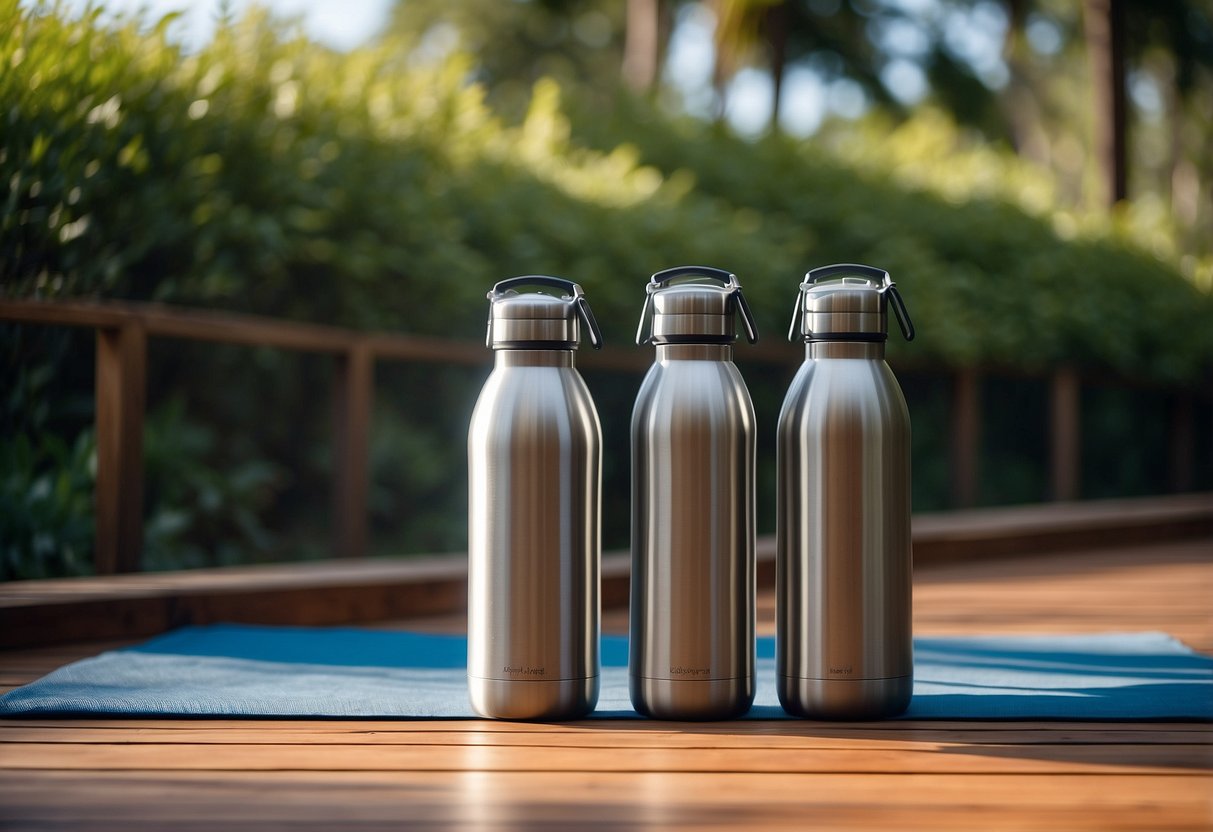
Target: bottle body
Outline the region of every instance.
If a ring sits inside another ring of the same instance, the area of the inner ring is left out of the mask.
[[[594,710],[599,690],[599,598],[601,430],[592,398],[573,362],[572,350],[514,349],[497,351],[495,367],[477,401],[469,433],[469,550],[468,671],[471,700],[476,711],[486,717],[528,720],[576,719]]]
[[[807,358],[792,383],[781,411],[778,432],[777,649],[777,687],[781,704],[791,714],[813,718],[865,719],[893,716],[907,708],[912,690],[912,560],[910,530],[910,423],[904,396],[884,358],[884,343],[834,341],[807,344]]]
[[[632,418],[632,559],[629,674],[631,701],[639,713],[656,718],[698,720],[731,718],[749,710],[754,694],[754,536],[755,416],[749,394],[732,360],[731,344],[662,344],[638,395]]]

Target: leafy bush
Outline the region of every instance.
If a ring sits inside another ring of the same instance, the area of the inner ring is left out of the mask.
[[[1172,382],[1192,381],[1208,370],[1213,352],[1213,329],[1204,324],[1213,314],[1209,285],[1198,289],[1174,264],[1134,245],[1134,229],[1048,210],[1052,196],[1043,173],[987,148],[970,148],[953,126],[929,114],[875,138],[862,129],[808,143],[773,135],[753,144],[690,120],[663,119],[631,101],[613,118],[575,114],[576,135],[589,146],[610,147],[627,140],[644,163],[657,167],[668,180],[680,177],[693,183],[692,194],[724,200],[747,214],[756,234],[768,237],[772,251],[764,260],[732,266],[763,287],[779,281],[784,306],[794,297],[797,265],[785,266],[789,227],[804,241],[800,268],[832,262],[868,262],[887,268],[901,285],[921,337],[911,348],[891,338],[890,353],[900,358],[953,366],[988,364],[1041,369],[1064,362]],[[770,296],[763,292],[755,304],[765,306]],[[1204,281],[1204,271],[1195,270],[1193,280]]]
[[[679,261],[717,262],[742,274],[766,332],[780,332],[800,274],[810,265],[839,260],[871,261],[889,268],[906,288],[924,340],[914,351],[952,365],[985,362],[1038,366],[1069,360],[1172,381],[1195,378],[1213,353],[1213,338],[1200,323],[1213,308],[1171,265],[1135,248],[1110,230],[1077,237],[1040,213],[1048,202],[1047,181],[992,151],[970,151],[938,118],[907,126],[887,143],[863,135],[810,144],[777,136],[751,144],[704,123],[661,116],[632,101],[613,113],[565,115],[557,86],[540,82],[525,120],[515,128],[501,123],[465,79],[467,64],[459,55],[438,66],[415,66],[390,42],[345,56],[282,34],[258,13],[225,29],[199,54],[186,56],[164,38],[165,23],[146,33],[133,22],[111,32],[92,17],[72,22],[57,14],[17,9],[9,0],[14,33],[0,48],[0,98],[8,115],[0,167],[11,191],[0,220],[6,252],[0,267],[8,293],[53,296],[96,294],[197,303],[352,325],[479,336],[484,286],[509,274],[551,270],[583,282],[611,330],[626,335],[640,301],[638,285],[651,270]]]
[[[282,473],[276,466],[262,459],[224,460],[226,464],[218,465],[220,439],[214,428],[191,419],[182,398],[173,398],[152,413],[146,425],[144,455],[146,479],[143,569],[156,570],[225,565],[264,559],[273,542],[261,519]]]
[[[32,438],[25,433],[13,436],[0,443],[0,580],[15,578],[38,578],[88,574],[92,572],[93,530],[92,486],[95,476],[95,449],[92,433],[85,430],[71,446],[55,435],[44,433]]]

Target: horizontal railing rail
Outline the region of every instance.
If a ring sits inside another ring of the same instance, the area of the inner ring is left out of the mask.
[[[474,366],[489,363],[483,344],[467,340],[357,330],[250,315],[148,303],[112,301],[52,301],[0,298],[0,322],[90,328],[96,331],[95,428],[97,445],[95,570],[99,574],[139,571],[143,534],[143,437],[146,402],[148,340],[155,338],[192,340],[332,355],[337,362],[334,383],[335,428],[332,495],[334,519],[333,551],[339,557],[359,557],[367,551],[370,430],[377,361],[392,361]],[[950,472],[954,507],[970,507],[977,503],[982,423],[981,380],[984,374],[1032,375],[1023,371],[973,368],[948,369],[899,363],[898,371],[953,374],[950,437]],[[1054,499],[1068,501],[1080,497],[1080,388],[1083,380],[1075,368],[1064,366],[1050,371],[1049,417],[1051,494]],[[1195,438],[1194,394],[1189,390],[1179,390],[1170,433],[1171,489],[1187,491],[1192,487]],[[578,359],[584,368],[641,373],[653,360],[647,350],[587,351]],[[801,346],[770,341],[745,351],[743,360],[788,366],[790,372],[804,358]]]

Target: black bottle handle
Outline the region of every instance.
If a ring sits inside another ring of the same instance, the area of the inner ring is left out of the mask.
[[[523,275],[500,281],[494,285],[490,295],[490,299],[518,286],[545,286],[564,290],[568,296],[575,297],[580,291],[580,287],[575,282],[561,278],[543,275]]]
[[[893,284],[888,272],[880,268],[859,264],[842,263],[815,268],[806,273],[804,282],[810,285],[825,279],[838,276],[855,275],[862,276],[878,283],[882,286]]]
[[[688,265],[666,269],[653,274],[650,279],[650,283],[660,286],[675,278],[690,275],[696,275],[714,279],[728,286],[736,281],[735,275],[728,271],[712,267]]]

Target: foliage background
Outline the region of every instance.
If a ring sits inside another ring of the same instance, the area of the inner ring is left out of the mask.
[[[781,338],[800,274],[813,265],[838,261],[875,262],[895,274],[921,334],[913,346],[890,342],[915,416],[915,508],[947,507],[947,371],[967,365],[1009,370],[988,380],[983,503],[1045,499],[1044,383],[1015,378],[1063,365],[1166,385],[1195,386],[1208,377],[1213,349],[1210,248],[1148,198],[1121,206],[1111,215],[1065,197],[1059,175],[994,143],[936,102],[874,110],[858,122],[832,123],[807,142],[774,131],[755,139],[602,81],[606,60],[517,66],[457,49],[420,61],[417,36],[430,25],[402,14],[378,42],[347,54],[330,51],[259,11],[224,23],[206,47],[188,55],[167,36],[169,21],[118,20],[2,0],[0,52],[0,292],[7,296],[128,298],[244,311],[363,328],[482,338],[486,287],[513,273],[553,273],[584,285],[613,349],[627,349],[647,274],[671,264],[701,261],[739,273],[766,338]],[[269,351],[155,341],[150,366],[146,567],[167,568],[324,555],[330,456],[327,401],[332,369],[323,359]],[[91,333],[6,325],[0,328],[5,394],[0,420],[0,578],[87,572],[91,548]],[[465,544],[464,426],[490,361],[483,370],[380,365],[372,456],[374,540],[382,552],[459,550]],[[1093,387],[1086,392],[1086,493],[1100,497],[1165,490],[1166,401]],[[760,419],[763,530],[773,526],[773,425],[789,375],[779,368],[744,364]],[[640,379],[602,371],[588,374],[611,448],[627,447],[626,418]],[[606,544],[627,545],[627,472],[618,454],[606,455]]]

